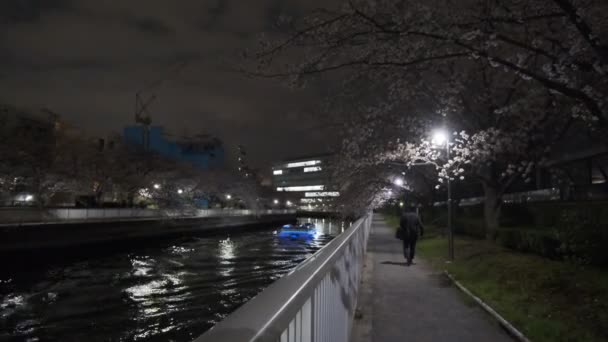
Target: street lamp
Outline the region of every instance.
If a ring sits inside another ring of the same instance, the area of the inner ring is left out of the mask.
[[[450,261],[454,261],[454,235],[452,223],[452,202],[451,185],[450,176],[448,172],[447,179],[447,198],[448,220],[448,241],[449,257]],[[447,131],[442,129],[434,130],[432,141],[433,144],[439,147],[443,147],[445,144],[446,154],[446,158],[449,162],[450,156],[450,146],[449,135]]]
[[[394,184],[399,187],[403,187],[404,183],[404,180],[401,178],[397,178],[394,180]]]
[[[229,194],[227,194],[226,197],[227,200],[229,200],[233,197]]]
[[[178,189],[177,192],[179,194],[183,194],[183,190],[182,189]]]
[[[449,143],[449,137],[448,133],[444,130],[442,129],[438,129],[433,132],[433,134],[432,143],[437,146],[441,146],[447,143]]]
[[[160,184],[157,183],[153,185],[154,189],[158,189],[156,190],[160,189],[161,185],[160,187]]]
[[[273,203],[276,205],[280,204],[279,203],[279,200],[278,199],[274,199]]]

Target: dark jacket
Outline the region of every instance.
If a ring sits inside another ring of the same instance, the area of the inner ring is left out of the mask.
[[[422,236],[424,233],[424,228],[421,222],[420,218],[415,212],[409,212],[402,215],[400,221],[400,227],[404,232],[406,237],[412,236],[415,237]]]

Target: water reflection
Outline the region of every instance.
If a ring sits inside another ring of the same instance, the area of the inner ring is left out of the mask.
[[[315,224],[315,234],[311,239],[303,240],[282,239],[277,235],[278,227],[247,233],[210,237],[167,240],[150,245],[131,246],[124,251],[109,251],[107,246],[97,251],[87,250],[87,257],[60,258],[56,261],[31,268],[0,269],[0,341],[84,341],[191,341],[271,283],[293,269],[343,230],[345,223],[319,219],[307,219],[301,221]]]

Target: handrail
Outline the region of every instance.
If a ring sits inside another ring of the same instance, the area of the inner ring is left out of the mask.
[[[315,342],[325,341],[348,342],[357,299],[357,295],[371,222],[371,213],[356,222],[346,231],[333,240],[307,260],[252,299],[204,334],[197,338],[194,342],[227,342],[290,341]]]

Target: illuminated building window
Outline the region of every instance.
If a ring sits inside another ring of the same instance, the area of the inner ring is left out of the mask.
[[[287,164],[287,168],[291,168],[302,167],[312,166],[316,165],[321,164],[321,161],[319,160],[310,160],[312,161],[308,161],[289,163]]]
[[[313,185],[311,186],[299,186],[283,187],[279,187],[278,186],[277,191],[295,192],[304,191],[312,191],[323,190],[325,186],[321,185]]]
[[[316,166],[312,167],[306,167],[304,168],[304,172],[316,172],[321,171],[321,167],[319,166]]]
[[[283,170],[274,170],[273,173],[273,175],[281,175],[283,174]]]
[[[322,203],[324,200],[320,198],[303,198],[299,200],[301,201],[299,202],[304,203]]]
[[[336,197],[340,196],[340,193],[338,192],[306,192],[305,195],[305,197]]]

